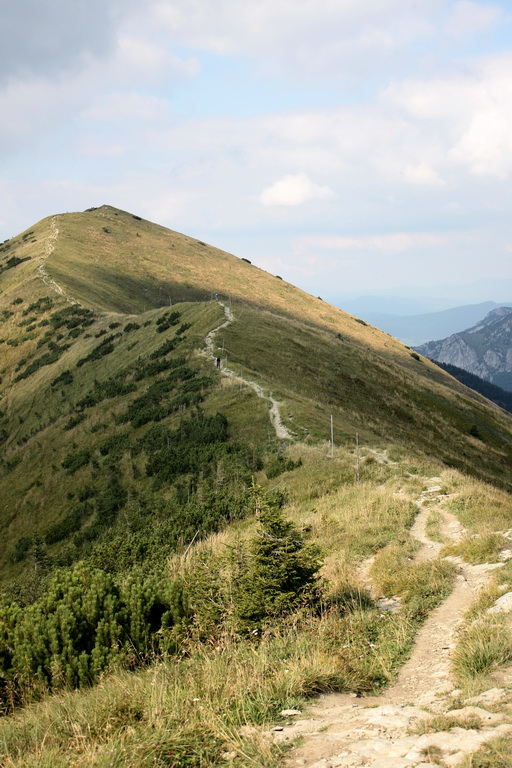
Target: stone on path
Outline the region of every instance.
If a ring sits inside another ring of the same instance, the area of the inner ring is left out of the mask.
[[[507,613],[512,611],[512,592],[508,592],[499,598],[498,598],[492,607],[489,608],[487,612],[491,614],[498,613]]]
[[[391,757],[395,758],[402,757],[406,757],[416,743],[418,737],[412,736],[408,736],[395,740],[380,738],[362,739],[349,746],[350,751],[364,758]]]
[[[467,700],[470,705],[484,705],[482,706],[501,704],[509,697],[509,693],[503,689],[494,687],[488,690]]]
[[[487,725],[501,722],[503,718],[501,714],[492,713],[481,707],[470,705],[460,709],[454,710],[450,710],[447,714],[451,717],[461,718],[462,719],[468,717],[477,717],[481,720],[483,724]]]

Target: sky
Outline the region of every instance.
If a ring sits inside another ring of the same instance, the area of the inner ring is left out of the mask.
[[[200,0],[0,0],[0,242],[49,215],[108,203],[236,254],[326,300],[369,294],[445,297],[449,304],[512,300],[512,0],[461,0]]]

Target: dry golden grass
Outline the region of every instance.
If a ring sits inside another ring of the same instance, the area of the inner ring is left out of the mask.
[[[72,294],[81,300],[80,287],[88,273],[99,275],[99,269],[106,264],[132,276],[135,281],[141,283],[150,275],[155,277],[162,287],[160,296],[154,295],[152,300],[165,299],[168,285],[175,301],[194,295],[195,300],[207,300],[217,293],[221,294],[223,299],[242,302],[281,313],[337,331],[342,330],[351,337],[379,349],[408,354],[402,344],[373,327],[360,324],[341,310],[307,294],[284,280],[278,280],[272,275],[232,255],[187,236],[143,220],[135,219],[131,214],[106,206],[92,212],[60,215],[56,217],[59,234],[57,245],[48,265],[49,272]],[[108,302],[120,301],[123,290],[121,285],[117,296],[110,291]],[[129,299],[137,305],[144,301],[133,294]],[[101,285],[95,289],[101,296]],[[61,269],[66,264],[66,275]]]
[[[458,685],[463,688],[479,687],[479,681],[485,680],[481,685],[492,686],[488,676],[498,666],[510,663],[512,659],[512,635],[505,615],[482,615],[466,625],[461,632],[452,660],[453,672]]]
[[[445,540],[442,534],[440,529],[440,525],[442,520],[442,514],[437,510],[431,510],[428,515],[425,528],[428,538],[432,540],[437,542],[444,543]]]
[[[223,320],[223,309],[210,299],[215,292],[232,305],[237,321],[222,337],[234,366],[282,401],[283,420],[297,435],[288,455],[303,465],[272,480],[268,486],[287,490],[286,512],[324,553],[324,614],[299,618],[293,626],[278,626],[257,644],[222,639],[215,647],[188,647],[189,658],[176,658],[135,675],[115,673],[94,690],[51,697],[0,723],[0,755],[8,768],[79,766],[177,766],[223,764],[222,752],[235,752],[234,766],[276,766],[281,758],[264,739],[239,736],[241,726],[275,722],[278,710],[324,690],[373,690],[389,681],[411,646],[416,626],[451,587],[451,568],[438,564],[413,564],[407,559],[413,551],[408,530],[415,515],[413,500],[440,474],[443,488],[458,495],[451,502],[465,524],[485,533],[487,525],[510,528],[512,508],[507,495],[444,467],[438,457],[446,448],[455,462],[460,456],[477,470],[498,478],[511,420],[425,361],[419,363],[401,343],[234,256],[106,206],[96,211],[58,216],[59,239],[45,266],[68,294],[102,312],[92,331],[107,328],[115,313],[144,313],[143,320],[157,317],[170,300],[190,299],[179,308],[193,325],[187,345],[196,352],[204,346],[204,335]],[[90,428],[105,419],[111,403],[91,412],[66,444],[62,429],[47,428],[22,446],[24,464],[13,469],[4,498],[4,545],[26,531],[40,532],[60,514],[58,507],[86,476],[60,477],[58,495],[40,467],[59,467],[72,440],[98,448],[100,437]],[[225,411],[234,434],[251,443],[277,448],[268,417],[268,403],[234,382],[223,380],[204,404],[206,412]],[[95,343],[93,339],[80,350],[70,349],[54,369],[42,369],[12,390],[6,376],[2,386],[15,418],[31,424],[39,408],[58,409],[60,393],[50,397],[48,383]],[[31,260],[2,275],[2,306],[7,308],[22,289],[25,303],[41,295],[41,280],[33,273],[52,233],[51,218],[34,227],[39,242],[19,244],[20,253],[34,254]],[[400,594],[405,610],[401,615],[380,614],[359,582],[358,565],[368,556],[376,556],[373,577],[383,593]],[[252,534],[255,521],[244,520],[192,548],[196,558],[211,551],[218,556]],[[108,375],[137,358],[140,347],[124,345],[109,358]],[[5,346],[7,367],[33,353],[36,339],[22,347]],[[468,423],[482,419],[489,426],[487,445],[466,435]],[[83,371],[77,388],[87,391],[96,376],[105,374],[100,365]],[[161,340],[140,330],[131,338],[149,351]],[[13,338],[19,333],[18,316],[0,324],[0,333]],[[169,574],[181,573],[191,559],[174,556],[169,563]],[[335,413],[335,459],[330,458],[329,419]],[[356,484],[355,432],[360,437],[360,484]],[[53,500],[44,520],[37,510],[42,495]],[[204,359],[195,353],[194,361],[206,371]],[[266,481],[262,471],[255,480]]]
[[[511,495],[487,483],[482,483],[460,474],[452,474],[448,479],[450,490],[454,492],[454,497],[447,502],[447,507],[455,514],[466,528],[475,533],[486,533],[500,531],[506,531],[512,527],[512,500]]]
[[[420,721],[411,728],[411,733],[420,735],[424,734],[450,730],[452,728],[474,729],[479,730],[482,726],[482,719],[477,715],[466,715],[465,717],[446,714],[431,717]]]

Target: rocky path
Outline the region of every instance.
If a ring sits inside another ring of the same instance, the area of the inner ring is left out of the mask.
[[[51,278],[46,269],[46,262],[48,258],[54,250],[58,238],[59,232],[55,215],[50,222],[50,234],[46,243],[44,251],[42,255],[42,260],[38,268],[38,273],[42,280],[49,288],[65,298],[69,303],[74,304],[78,303],[75,299],[67,294],[61,286],[52,278]]]
[[[328,695],[319,698],[303,718],[292,721],[272,735],[278,741],[302,737],[300,746],[289,755],[285,762],[286,767],[329,768],[364,766],[370,768],[432,768],[457,766],[467,754],[477,750],[485,741],[512,732],[512,714],[495,714],[496,705],[512,700],[512,692],[494,688],[458,706],[457,701],[460,692],[455,690],[450,675],[450,657],[455,644],[456,632],[471,604],[488,579],[489,572],[501,564],[469,565],[453,557],[457,570],[453,591],[443,603],[432,613],[418,633],[411,657],[402,668],[395,683],[380,697],[362,698],[352,695]],[[442,545],[429,539],[426,533],[426,521],[431,508],[442,500],[439,486],[431,485],[417,501],[418,511],[411,533],[422,545],[417,555],[418,560],[435,559]],[[442,516],[441,531],[447,539],[458,540],[465,532],[456,518],[438,506]],[[435,715],[439,717],[431,729],[424,724]]]
[[[248,386],[256,393],[258,397],[268,400],[270,406],[269,417],[277,438],[281,440],[291,440],[293,436],[282,422],[279,407],[279,402],[273,397],[271,392],[266,394],[262,387],[255,382],[245,379],[224,365],[221,370],[223,375],[237,381],[242,385]],[[226,318],[224,322],[209,332],[205,338],[205,354],[215,365],[216,355],[214,352],[214,339],[217,333],[222,329],[233,323],[235,319],[231,309],[219,301],[218,303],[223,307],[224,313]]]

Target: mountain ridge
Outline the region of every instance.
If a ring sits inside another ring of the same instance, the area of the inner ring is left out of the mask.
[[[0,482],[2,503],[0,573],[22,575],[26,558],[20,555],[35,551],[41,538],[50,557],[65,563],[96,549],[108,533],[100,519],[106,509],[115,528],[129,500],[145,495],[156,503],[155,479],[162,468],[145,435],[158,427],[168,440],[175,439],[181,425],[194,418],[213,419],[218,411],[226,416],[230,440],[245,446],[246,471],[284,457],[268,414],[273,401],[280,403],[283,426],[298,444],[328,440],[332,416],[335,444],[349,448],[356,439],[370,447],[396,444],[415,454],[425,454],[500,484],[511,485],[505,470],[512,453],[509,417],[385,333],[234,256],[110,206],[94,210],[48,217],[3,245],[0,252],[2,372],[0,386],[0,427],[4,435]],[[171,506],[182,496],[180,475],[163,481],[163,496]],[[214,369],[211,356],[204,358],[205,341],[215,328],[212,352],[233,375],[230,380]],[[211,488],[203,489],[199,474],[186,494],[197,501],[196,516]],[[235,321],[226,326],[224,311],[216,296],[231,310]],[[257,398],[255,387],[266,396]]]
[[[422,669],[421,694],[438,691],[437,639],[447,668],[446,634],[462,615],[461,594],[470,594],[441,540],[453,555],[474,563],[481,584],[483,563],[500,561],[510,545],[512,417],[388,335],[238,258],[109,206],[93,211],[52,216],[0,246],[0,655],[1,758],[17,768],[45,765],[185,766],[282,766],[284,751],[268,734],[282,733],[289,716],[318,693],[380,694],[408,657]],[[478,658],[491,668],[511,658],[506,623],[490,630],[485,612],[494,593],[501,595],[510,570],[505,564],[473,617]],[[426,654],[414,662],[413,638],[428,615]],[[462,657],[473,625],[462,631],[455,656]],[[410,700],[398,681],[397,707]],[[469,655],[472,679],[483,670]],[[451,620],[439,627],[438,605]],[[319,758],[333,753],[332,740]],[[445,707],[453,714],[451,693]]]
[[[508,391],[512,391],[512,308],[502,307],[493,310],[485,316],[482,321],[464,331],[438,341],[433,341],[417,347],[418,351],[432,359],[461,368]]]

